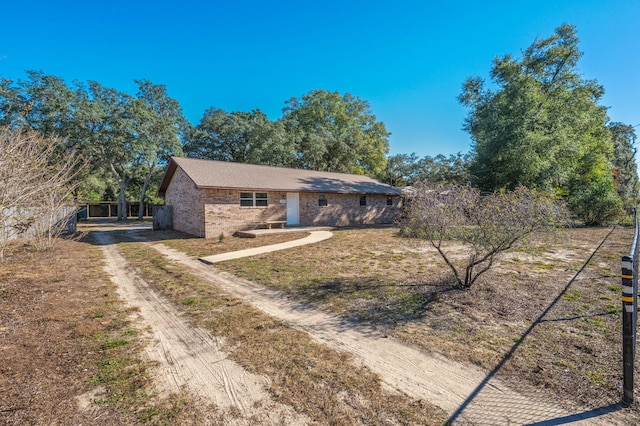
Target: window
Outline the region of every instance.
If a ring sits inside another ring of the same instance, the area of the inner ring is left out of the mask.
[[[318,206],[327,206],[327,198],[325,194],[319,194],[318,197]]]
[[[393,200],[392,196],[387,196],[387,198],[386,205],[388,206],[392,206],[393,204]]]
[[[266,207],[268,204],[267,193],[255,193],[255,206],[257,206]]]
[[[240,192],[240,207],[264,207],[268,206],[267,193],[251,192]]]
[[[359,202],[360,206],[365,206],[367,205],[366,200],[366,195],[361,195],[359,198]]]

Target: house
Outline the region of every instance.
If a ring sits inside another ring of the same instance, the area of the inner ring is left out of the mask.
[[[165,204],[172,209],[172,229],[207,238],[217,238],[222,234],[227,235],[269,224],[279,224],[289,226],[350,226],[393,223],[401,209],[401,190],[366,176],[207,160],[173,157],[167,167],[158,191],[159,195],[165,198]]]

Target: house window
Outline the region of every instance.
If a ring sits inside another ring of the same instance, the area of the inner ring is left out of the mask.
[[[268,206],[267,193],[253,192],[240,192],[240,207],[264,207]]]
[[[365,206],[367,205],[366,200],[366,195],[361,195],[359,198],[359,202],[360,206]]]
[[[327,199],[326,194],[319,194],[318,197],[318,206],[327,206]]]
[[[388,206],[392,206],[393,204],[393,200],[392,196],[387,196],[387,198],[386,205]]]

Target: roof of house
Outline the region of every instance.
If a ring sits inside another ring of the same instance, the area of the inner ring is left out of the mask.
[[[366,176],[359,175],[287,168],[208,160],[179,157],[172,157],[168,165],[158,191],[159,196],[164,196],[177,167],[181,168],[195,184],[199,188],[248,190],[257,191],[314,192],[372,194],[401,195],[401,190]]]

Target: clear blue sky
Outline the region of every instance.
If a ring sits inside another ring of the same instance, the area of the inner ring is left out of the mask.
[[[4,1],[0,10],[0,76],[15,80],[24,78],[24,70],[38,70],[64,78],[68,82],[93,80],[122,91],[135,93],[134,78],[166,85],[170,95],[179,101],[191,122],[197,124],[206,108],[215,107],[230,111],[262,110],[272,119],[279,118],[286,99],[301,96],[314,88],[353,94],[369,101],[373,112],[392,134],[390,140],[391,154],[416,152],[421,156],[469,151],[470,136],[461,129],[466,110],[456,100],[465,78],[476,75],[487,78],[493,57],[508,53],[519,54],[536,38],[546,38],[562,23],[576,24],[584,55],[578,67],[585,78],[598,80],[607,90],[602,103],[608,107],[611,120],[640,125],[640,0],[471,1],[299,1],[89,0],[65,1],[38,0],[26,2]]]

